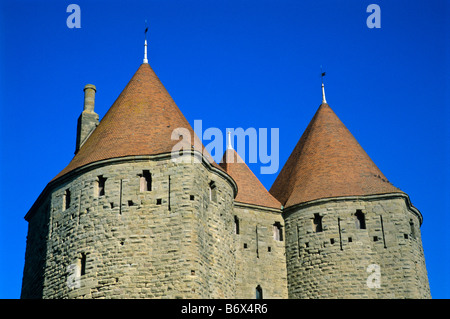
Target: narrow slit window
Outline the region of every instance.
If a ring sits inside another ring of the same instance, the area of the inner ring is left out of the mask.
[[[86,254],[84,253],[82,253],[80,258],[79,260],[80,266],[79,264],[80,268],[80,276],[85,275],[86,271]]]
[[[234,222],[235,230],[235,234],[239,234],[240,233],[239,224],[239,218],[236,216],[234,216]]]
[[[256,249],[256,253],[258,259],[259,257],[259,245],[258,230],[258,226],[256,226],[255,229]]]
[[[63,210],[65,210],[69,208],[70,206],[71,197],[71,193],[69,189],[66,189],[63,196]]]
[[[105,186],[106,178],[103,177],[103,175],[99,175],[97,179],[97,196],[104,196],[105,194]]]
[[[413,220],[411,218],[410,223],[410,229],[411,237],[414,238],[415,238],[416,234],[415,236],[415,229]]]
[[[356,228],[359,229],[366,229],[366,226],[365,215],[361,210],[357,210],[355,214],[356,220],[355,219]]]
[[[255,290],[256,294],[256,299],[263,299],[263,291],[260,285],[258,285]]]
[[[282,227],[280,223],[281,222],[275,222],[273,225],[273,238],[277,241],[283,241]]]
[[[215,202],[217,202],[217,189],[216,185],[214,181],[211,181],[209,185],[210,201]]]
[[[152,180],[151,173],[148,171],[150,170],[144,170],[142,174],[139,175],[140,179],[140,192],[151,191],[152,189]]]
[[[317,213],[315,215],[314,213],[313,226],[313,231],[316,232],[322,232],[322,218],[324,218]]]
[[[168,210],[171,211],[171,177],[169,174],[168,179],[168,197],[167,202],[168,206]]]

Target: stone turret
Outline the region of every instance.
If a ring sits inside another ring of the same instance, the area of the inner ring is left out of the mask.
[[[182,155],[198,160],[184,161],[172,158],[171,150],[177,142],[171,138],[174,129],[182,127],[195,134],[189,124],[149,65],[145,62],[139,68],[97,127],[87,138],[70,163],[48,185],[25,217],[29,224],[29,230],[22,293],[23,298],[230,298],[235,295],[235,260],[233,238],[233,202],[237,189],[234,180],[206,155],[192,147]],[[93,113],[93,87],[88,87],[84,113]]]
[[[286,255],[289,298],[428,298],[430,294],[420,233],[422,214],[411,204],[409,196],[391,184],[372,161],[353,136],[325,101],[320,106],[274,183],[270,191],[284,206],[286,242]]]
[[[234,201],[234,231],[236,263],[236,298],[251,299],[262,296],[271,299],[288,297],[287,290],[287,282],[285,256],[284,223],[281,213],[281,203],[269,193],[238,154],[232,147],[229,139],[228,146],[219,165],[237,182],[238,193]]]

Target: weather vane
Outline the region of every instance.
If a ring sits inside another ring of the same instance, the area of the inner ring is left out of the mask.
[[[145,31],[145,40],[147,40],[147,36],[148,28],[147,20],[145,20],[145,28],[146,26]]]
[[[146,26],[145,30],[144,34],[145,33],[144,51],[144,56],[143,63],[148,63],[147,52],[147,30],[148,32],[147,20],[145,20],[145,26]]]
[[[323,78],[326,74],[326,72],[323,72],[322,65],[321,66],[321,72],[322,88],[322,103],[324,104],[328,103],[326,101],[325,95],[325,91],[324,87]]]
[[[321,66],[321,73],[322,85],[323,83],[323,78],[326,74],[326,72],[323,72],[322,68],[322,64]]]

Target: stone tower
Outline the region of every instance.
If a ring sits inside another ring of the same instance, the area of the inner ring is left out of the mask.
[[[220,166],[236,181],[238,192],[234,202],[234,233],[236,254],[236,298],[243,299],[254,299],[257,294],[265,298],[287,298],[287,281],[285,255],[284,228],[284,221],[281,214],[281,204],[265,188],[238,154],[228,142],[228,147],[221,161]]]
[[[234,180],[201,149],[193,146],[202,144],[192,140],[181,157],[173,158],[171,151],[181,138],[177,135],[173,137],[174,130],[181,127],[195,136],[191,127],[157,77],[149,64],[143,63],[99,124],[87,138],[70,163],[49,183],[25,217],[29,224],[22,292],[22,298],[228,298],[235,297],[235,261],[233,235],[233,202],[237,189]],[[91,104],[91,114],[95,110]]]
[[[269,193],[231,145],[231,138],[219,165],[207,153],[186,119],[148,63],[146,52],[143,62],[100,122],[95,110],[96,87],[88,84],[84,89],[84,109],[78,120],[75,156],[67,166],[49,182],[24,218],[29,222],[21,298],[364,298],[430,298],[420,231],[423,216],[411,203],[408,195],[392,185],[376,166],[326,102],[323,84],[323,101],[271,188]]]
[[[420,233],[422,215],[411,203],[409,197],[390,183],[373,162],[323,98],[324,102],[320,106],[274,183],[270,191],[283,205],[286,237],[286,252],[289,298],[429,298],[430,294]]]

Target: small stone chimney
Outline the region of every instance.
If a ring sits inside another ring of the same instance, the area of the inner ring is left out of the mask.
[[[76,147],[75,154],[77,154],[79,150],[91,134],[99,124],[99,116],[94,112],[96,87],[91,84],[87,84],[84,88],[84,109],[83,111],[78,119],[77,132]]]

